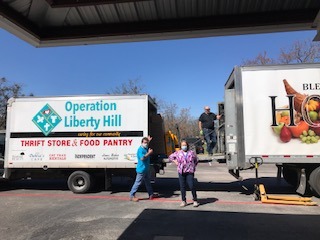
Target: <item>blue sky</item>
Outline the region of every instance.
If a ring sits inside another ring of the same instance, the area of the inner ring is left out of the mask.
[[[25,93],[32,93],[37,96],[76,95],[91,94],[104,94],[129,79],[139,78],[141,83],[144,87],[144,92],[170,103],[176,103],[179,108],[189,108],[192,115],[196,117],[201,114],[204,105],[210,105],[215,112],[217,102],[223,101],[224,85],[234,66],[240,64],[243,60],[253,58],[260,52],[266,51],[270,57],[276,57],[280,49],[297,40],[313,39],[316,33],[315,31],[307,31],[251,35],[203,38],[130,43],[106,44],[82,46],[43,48],[36,48],[5,31],[0,29],[0,77],[5,77],[10,81],[22,84]]]

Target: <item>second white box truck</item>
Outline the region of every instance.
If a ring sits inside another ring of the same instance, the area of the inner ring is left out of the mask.
[[[224,154],[229,171],[235,176],[239,176],[239,171],[250,168],[254,162],[276,164],[282,168],[284,177],[288,182],[296,187],[299,193],[305,194],[309,187],[316,195],[320,195],[320,74],[320,64],[297,64],[293,65],[258,66],[246,67],[235,67],[225,85],[225,97],[224,105],[218,106],[223,116],[218,133],[219,139],[219,150]]]

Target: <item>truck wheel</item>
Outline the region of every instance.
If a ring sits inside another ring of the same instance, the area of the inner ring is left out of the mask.
[[[77,193],[77,194],[81,193],[85,193],[90,189],[92,182],[91,177],[87,172],[81,171],[76,171],[71,174],[70,175],[68,179],[68,187],[73,193]]]
[[[319,197],[320,195],[320,167],[318,167],[314,169],[311,173],[309,179],[309,184],[311,189],[315,195]]]
[[[283,176],[286,181],[291,185],[296,188],[298,187],[298,173],[295,168],[290,167],[286,166],[283,166]]]

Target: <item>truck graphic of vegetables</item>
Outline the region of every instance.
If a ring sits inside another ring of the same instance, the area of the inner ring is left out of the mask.
[[[298,138],[303,143],[310,144],[314,143],[318,143],[320,136],[320,95],[310,95],[302,94],[293,89],[285,78],[283,81],[286,92],[293,108],[293,109],[288,106],[281,107],[281,111],[276,111],[275,115],[276,119],[276,124],[272,124],[274,133],[279,136],[280,140],[285,143],[290,142],[292,138]]]

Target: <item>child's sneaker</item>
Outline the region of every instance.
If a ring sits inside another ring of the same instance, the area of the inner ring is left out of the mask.
[[[196,201],[193,202],[193,207],[198,207],[200,204]]]

